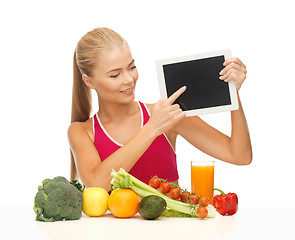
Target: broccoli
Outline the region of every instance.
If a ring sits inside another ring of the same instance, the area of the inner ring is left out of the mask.
[[[35,197],[34,206],[34,210],[36,214],[36,220],[41,221],[50,222],[62,220],[76,220],[80,218],[82,214],[82,208],[83,196],[81,191],[79,190],[64,177],[59,176],[52,179],[46,179],[42,181],[42,185],[38,186],[38,191]]]
[[[70,183],[74,185],[76,188],[82,192],[85,190],[85,185],[81,184],[78,180],[72,180]]]

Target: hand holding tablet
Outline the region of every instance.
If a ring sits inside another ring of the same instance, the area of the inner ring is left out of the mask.
[[[157,61],[156,63],[160,89],[161,98],[167,98],[183,86],[187,87],[186,91],[175,100],[175,103],[178,103],[186,114],[186,116],[190,116],[227,111],[236,110],[238,109],[238,103],[236,87],[233,80],[225,79],[220,79],[220,73],[223,68],[226,73],[223,78],[230,78],[230,75],[234,70],[227,71],[223,64],[225,60],[231,57],[231,54],[229,50],[222,50],[205,53]],[[237,68],[242,66],[237,64]]]
[[[247,72],[246,67],[241,60],[235,57],[234,58],[230,58],[225,61],[223,65],[226,67],[220,72],[221,76],[219,78],[224,81],[227,82],[231,80],[233,80],[235,81],[236,89],[239,90],[244,81],[246,77]]]

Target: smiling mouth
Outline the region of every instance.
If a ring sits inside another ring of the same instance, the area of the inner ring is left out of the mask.
[[[126,94],[134,92],[133,91],[133,87],[131,87],[125,90],[119,92],[123,93],[127,93]]]

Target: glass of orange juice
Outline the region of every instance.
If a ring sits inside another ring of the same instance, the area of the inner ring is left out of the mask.
[[[210,203],[212,203],[213,195],[213,191],[210,189],[214,188],[214,161],[209,160],[207,161],[191,161],[191,191],[195,193],[197,196],[202,197],[208,197],[210,201]]]

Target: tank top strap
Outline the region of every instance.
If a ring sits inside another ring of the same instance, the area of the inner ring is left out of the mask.
[[[145,125],[148,121],[150,117],[150,113],[149,113],[148,109],[145,104],[139,101],[139,105],[141,109],[143,120],[143,125]]]
[[[97,138],[105,134],[104,133],[104,132],[99,122],[96,113],[92,118],[93,129],[94,139],[94,143],[98,142],[97,141]]]

